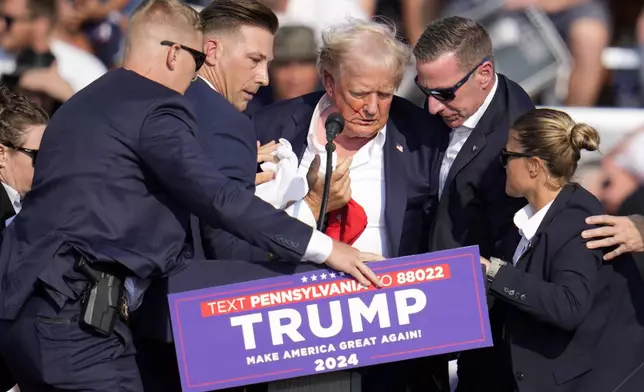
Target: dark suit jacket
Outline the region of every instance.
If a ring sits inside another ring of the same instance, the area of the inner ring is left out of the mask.
[[[4,188],[0,186],[0,231],[4,230],[6,220],[15,215],[15,211],[11,201]],[[0,391],[4,392],[12,388],[15,384],[15,383],[7,366],[2,359],[1,354],[0,355]]]
[[[494,328],[495,350],[478,350],[462,353],[459,362],[459,391],[512,391],[512,384],[516,383],[519,391],[533,391],[566,392],[570,391],[597,392],[613,391],[644,360],[644,285],[631,256],[627,255],[613,262],[602,263],[603,251],[587,249],[580,233],[589,227],[584,221],[588,216],[603,214],[601,203],[579,185],[569,185],[562,190],[551,206],[527,249],[515,267],[511,263],[501,268],[488,289],[496,298],[490,318]],[[511,261],[515,246],[507,248],[504,259]]]
[[[220,94],[214,90],[202,79],[198,78],[188,89],[185,95],[194,107],[198,128],[197,137],[207,155],[211,158],[214,166],[217,171],[252,192],[255,190],[255,176],[257,165],[257,137],[251,121]],[[217,226],[213,226],[204,221],[200,220],[200,235],[205,256],[209,259],[232,260],[260,260],[265,258],[266,252],[257,248],[251,247],[244,241]]]
[[[384,148],[385,204],[385,219],[391,256],[399,256],[426,252],[426,243],[424,239],[428,233],[429,212],[431,208],[431,200],[435,200],[438,180],[433,170],[441,162],[436,137],[436,129],[441,127],[442,120],[432,117],[412,103],[400,97],[394,97],[386,130],[386,140]],[[301,159],[306,149],[310,122],[315,108],[324,93],[317,92],[289,100],[278,102],[256,112],[252,117],[259,140],[262,144],[281,138],[289,140],[296,155]]]
[[[0,319],[14,319],[38,281],[43,282],[56,302],[61,306],[69,299],[77,299],[87,285],[85,278],[72,270],[76,253],[84,253],[89,259],[121,264],[132,274],[144,279],[174,272],[194,256],[188,231],[190,210],[202,219],[223,227],[241,237],[291,260],[301,260],[310,239],[312,229],[258,199],[250,192],[217,172],[194,136],[194,117],[184,96],[126,69],[116,69],[109,72],[67,101],[49,122],[36,166],[33,188],[24,200],[22,211],[3,233],[0,254]]]
[[[433,251],[473,245],[478,245],[482,256],[489,257],[502,248],[501,241],[507,232],[513,228],[512,217],[527,202],[523,199],[512,199],[505,194],[505,169],[501,166],[499,156],[501,149],[505,147],[510,126],[520,115],[534,108],[530,98],[521,87],[502,75],[498,75],[498,86],[494,97],[486,111],[458,154],[450,170],[432,226],[428,247]],[[442,135],[443,151],[447,148],[450,130],[444,125]]]

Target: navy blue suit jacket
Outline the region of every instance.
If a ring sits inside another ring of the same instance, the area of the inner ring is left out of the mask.
[[[587,217],[604,213],[600,202],[579,185],[572,184],[565,187],[555,199],[526,250],[515,266],[510,264],[501,268],[489,288],[490,293],[497,298],[491,310],[490,316],[495,344],[493,348],[463,352],[459,360],[459,391],[507,391],[512,390],[570,392],[574,391],[595,392],[613,391],[644,361],[644,285],[631,255],[625,255],[614,261],[603,263],[603,250],[588,250],[580,232],[591,227],[584,222]],[[500,257],[510,262],[518,241],[513,241]],[[642,390],[640,385],[618,390],[626,392]]]
[[[109,72],[66,102],[51,119],[43,138],[36,166],[33,187],[25,199],[23,209],[10,226],[3,231],[0,253],[0,319],[14,319],[38,282],[44,283],[56,302],[61,306],[69,299],[77,299],[86,286],[86,280],[72,269],[77,253],[86,254],[90,259],[119,263],[140,279],[171,273],[193,257],[192,242],[187,234],[190,210],[202,219],[223,227],[242,238],[291,260],[300,260],[310,240],[311,228],[264,203],[239,184],[218,173],[195,137],[194,117],[184,96],[126,69],[117,69]]]
[[[499,160],[500,151],[506,146],[510,125],[522,114],[535,108],[527,93],[518,85],[502,75],[498,75],[498,86],[495,94],[486,111],[458,154],[450,169],[432,225],[429,241],[431,251],[441,250],[473,245],[478,245],[482,256],[489,257],[504,247],[503,243],[506,233],[515,228],[512,219],[516,211],[526,204],[525,198],[510,198],[505,194],[506,173]],[[442,151],[448,147],[450,129],[444,124],[440,133],[442,139]]]
[[[436,140],[436,131],[444,126],[442,120],[428,115],[425,111],[403,98],[395,96],[391,105],[384,149],[385,203],[385,216],[390,252],[392,257],[421,253],[427,250],[426,241],[428,233],[432,202],[436,200],[436,193],[440,163],[439,145]],[[252,117],[259,140],[263,144],[281,138],[289,140],[296,155],[301,159],[307,147],[307,137],[312,116],[318,102],[325,93],[316,92],[296,98],[275,103],[255,112]]]
[[[219,93],[212,88],[199,77],[187,90],[185,96],[192,104],[194,108],[198,127],[197,137],[207,155],[211,158],[215,168],[219,173],[238,183],[250,191],[255,192],[255,176],[257,165],[257,137],[252,123],[248,117],[240,112]],[[201,220],[199,225],[200,237],[206,258],[224,260],[265,260],[266,251],[251,247],[244,241],[224,230]]]

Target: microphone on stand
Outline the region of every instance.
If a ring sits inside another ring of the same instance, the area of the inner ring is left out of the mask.
[[[317,225],[317,229],[323,232],[325,228],[325,219],[326,211],[330,189],[330,182],[332,174],[333,158],[333,153],[335,149],[334,139],[341,133],[344,127],[345,121],[341,114],[337,113],[331,113],[328,117],[325,123],[326,135],[327,142],[325,146],[326,154],[327,157],[323,193]]]

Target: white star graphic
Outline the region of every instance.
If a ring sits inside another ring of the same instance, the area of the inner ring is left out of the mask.
[[[306,276],[303,276],[301,279],[302,282],[306,283],[308,280]]]
[[[330,278],[335,278],[336,276],[336,274],[332,272],[329,274]]]
[[[317,276],[316,275],[312,275],[310,279],[313,281],[316,281],[317,280]]]
[[[320,275],[320,277],[323,281],[324,280],[327,278],[327,274],[323,273]]]
[[[339,272],[340,277],[341,276],[345,276],[345,273],[343,272]]]

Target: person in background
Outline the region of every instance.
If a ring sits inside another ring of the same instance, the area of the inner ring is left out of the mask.
[[[88,38],[93,52],[107,68],[112,68],[116,62],[116,56],[119,51],[123,32],[123,26],[122,19],[124,19],[123,11],[131,2],[131,0],[71,0],[74,8],[73,13],[74,22],[78,31],[82,31]]]
[[[569,79],[568,94],[564,103],[565,106],[595,106],[605,79],[605,72],[602,62],[602,52],[607,47],[610,40],[610,17],[604,0],[505,0],[507,9],[512,10],[522,9],[533,6],[543,10],[549,17],[558,31],[569,47],[573,60],[572,70]]]
[[[59,102],[64,102],[76,93],[106,72],[106,67],[93,55],[73,45],[58,39],[58,7],[57,0],[4,0],[0,6],[3,17],[0,21],[0,45],[5,50],[16,55],[18,87],[22,90],[44,94]]]
[[[488,292],[496,299],[490,311],[490,320],[495,346],[488,350],[473,350],[461,353],[459,360],[459,384],[456,392],[494,391],[501,392],[524,390],[560,392],[637,391],[630,388],[619,388],[644,362],[644,325],[639,322],[644,314],[644,285],[629,254],[614,263],[603,263],[601,250],[588,250],[580,234],[589,227],[584,219],[602,212],[603,207],[597,199],[579,185],[571,182],[582,150],[595,151],[599,146],[599,134],[590,126],[574,122],[565,112],[548,109],[536,109],[521,116],[513,125],[507,143],[499,156],[507,173],[506,192],[513,197],[525,197],[529,203],[515,213],[514,222],[521,238],[496,257],[480,259],[485,266]]]
[[[271,85],[261,87],[255,97],[250,103],[245,112],[249,116],[259,108],[280,100],[289,99],[308,94],[320,89],[320,83],[317,66],[317,44],[313,29],[306,26],[291,25],[282,27],[276,32],[273,52],[274,58],[269,68]]]
[[[31,188],[36,160],[41,141],[48,119],[47,114],[39,107],[25,98],[14,94],[5,87],[0,85],[0,181],[3,187],[0,191],[0,232],[11,223],[16,214],[20,212],[25,195]],[[0,355],[0,391],[4,392],[12,388],[15,384],[9,370]]]
[[[601,160],[597,159],[593,159],[581,164],[577,170],[574,180],[582,186],[594,196],[600,199],[605,185],[605,176]]]

